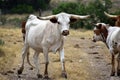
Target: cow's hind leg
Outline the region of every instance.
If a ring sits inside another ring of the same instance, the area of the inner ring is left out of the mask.
[[[39,65],[39,60],[38,62],[39,58],[39,53],[37,52],[35,52],[33,57],[34,59],[34,63],[37,69],[37,74],[38,78],[42,78],[42,75],[38,72],[40,72]]]
[[[24,46],[22,53],[22,63],[19,69],[18,70],[18,74],[22,74],[24,67],[24,63],[25,57],[29,51],[29,47]]]
[[[115,74],[115,57],[112,53],[112,60],[111,58],[112,65],[111,76],[114,76]]]
[[[35,68],[30,62],[29,56],[30,54],[28,51],[27,56],[27,61],[30,66],[31,66],[30,70],[34,70],[32,69]]]
[[[62,66],[62,76],[63,78],[67,78],[67,74],[65,69],[65,65],[64,56],[64,48],[60,49],[60,59]]]
[[[120,54],[119,52],[117,59],[117,64],[118,62],[117,69],[117,75],[120,76]]]

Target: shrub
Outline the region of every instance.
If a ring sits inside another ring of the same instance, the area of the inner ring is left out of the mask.
[[[21,19],[17,18],[12,18],[14,19],[9,19],[7,22],[7,24],[10,24],[15,26],[16,27],[20,27],[21,23]]]
[[[7,19],[6,17],[1,15],[0,18],[0,25],[4,25],[6,23]]]
[[[20,13],[18,14],[27,13],[32,13],[34,10],[32,6],[24,4],[19,4],[21,5],[18,5],[15,7],[11,9],[12,13]]]
[[[5,43],[1,38],[0,41],[0,45],[4,45]]]

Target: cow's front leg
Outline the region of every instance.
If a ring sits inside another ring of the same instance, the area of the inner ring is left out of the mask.
[[[41,76],[39,66],[39,60],[38,62],[39,58],[39,53],[37,52],[35,52],[33,57],[34,59],[34,63],[36,67],[37,71],[37,76],[38,78],[42,78],[42,74]]]
[[[112,53],[112,60],[111,58],[112,65],[111,76],[114,76],[115,74],[115,57]]]
[[[119,52],[117,59],[117,64],[118,62],[117,69],[117,75],[120,76],[120,54]]]
[[[49,79],[48,74],[48,66],[49,62],[48,55],[48,50],[44,48],[43,50],[45,61],[45,68],[44,75],[44,79]]]
[[[65,65],[64,56],[64,48],[63,48],[61,49],[60,50],[60,59],[62,67],[62,77],[67,78],[67,74],[65,69]]]

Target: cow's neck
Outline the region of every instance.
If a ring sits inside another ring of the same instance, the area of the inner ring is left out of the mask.
[[[108,35],[108,30],[105,28],[106,29],[101,31],[101,35],[103,39],[103,41],[106,45],[108,47],[107,43],[106,42]]]
[[[108,31],[105,31],[101,32],[101,35],[103,39],[103,42],[106,42],[108,35]]]

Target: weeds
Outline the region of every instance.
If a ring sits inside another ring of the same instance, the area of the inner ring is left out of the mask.
[[[0,40],[0,45],[2,45],[2,47],[5,43],[1,38]]]

